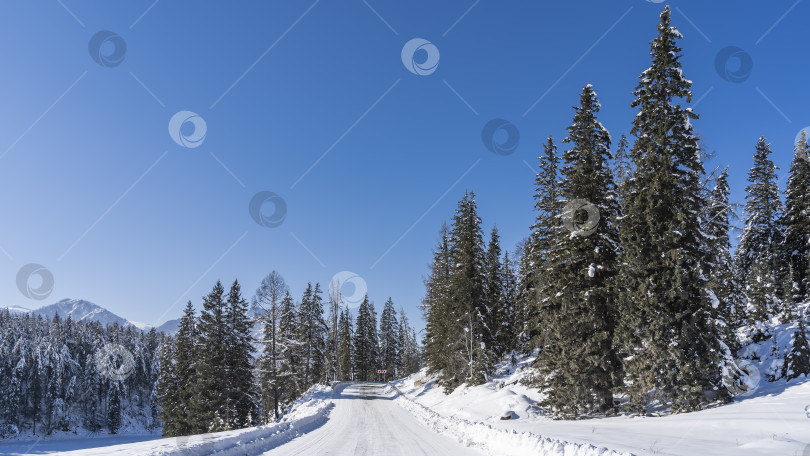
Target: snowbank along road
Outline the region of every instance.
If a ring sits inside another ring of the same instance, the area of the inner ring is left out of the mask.
[[[405,455],[409,456],[424,455],[480,455],[481,453],[462,446],[453,439],[437,434],[421,424],[406,410],[394,403],[393,398],[395,393],[387,392],[384,384],[358,383],[337,386],[334,400],[335,406],[331,413],[328,421],[322,426],[310,432],[300,436],[264,454],[268,456],[343,455]]]

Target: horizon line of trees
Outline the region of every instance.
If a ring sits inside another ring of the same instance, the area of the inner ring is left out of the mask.
[[[670,8],[665,7],[650,47],[651,66],[640,75],[632,105],[639,110],[632,123],[633,144],[622,134],[613,153],[610,134],[597,119],[601,106],[591,85],[584,86],[564,143],[569,147],[560,156],[552,136],[545,142],[535,183],[535,219],[529,238],[520,245],[516,265],[501,250],[496,226],[486,247],[474,195],[468,191],[460,201],[450,227],[442,226],[426,286],[423,308],[426,321],[425,364],[449,393],[462,383],[481,384],[493,375],[496,362],[536,351],[537,384],[546,395],[543,404],[556,419],[623,412],[642,414],[655,405],[677,412],[698,410],[710,403],[732,400],[727,378],[738,380],[746,375],[734,361],[743,346],[773,338],[775,363],[768,380],[791,379],[810,372],[810,345],[807,340],[806,317],[798,309],[810,296],[810,162],[806,135],[798,141],[783,205],[767,140],[759,138],[746,190],[745,225],[733,257],[729,232],[734,211],[729,201],[728,170],[707,176],[702,162],[705,156],[690,122],[699,116],[680,103],[691,101],[691,82],[683,76],[678,30],[670,25]],[[773,326],[793,321],[797,327],[790,348],[776,347]],[[616,396],[627,397],[621,408]]]

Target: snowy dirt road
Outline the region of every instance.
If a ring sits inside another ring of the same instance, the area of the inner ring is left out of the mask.
[[[263,454],[267,456],[344,455],[481,455],[477,451],[462,446],[453,439],[437,434],[421,424],[406,410],[394,403],[393,398],[394,394],[390,392],[386,393],[386,384],[359,383],[349,385],[337,393],[334,400],[335,406],[327,423],[316,429]]]

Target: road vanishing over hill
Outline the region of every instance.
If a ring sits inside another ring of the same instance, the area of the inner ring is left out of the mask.
[[[385,384],[355,383],[336,388],[334,401],[335,406],[325,424],[282,445],[263,454],[267,456],[352,455],[402,455],[406,456],[429,455],[482,455],[475,450],[462,446],[453,439],[437,434],[420,423],[406,410],[394,403],[393,399],[394,393],[385,393]]]

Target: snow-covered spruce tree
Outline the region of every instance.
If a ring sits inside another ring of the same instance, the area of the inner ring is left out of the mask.
[[[281,309],[279,317],[277,344],[281,344],[280,355],[280,365],[277,371],[280,393],[280,403],[282,408],[286,408],[303,393],[304,388],[301,371],[302,361],[302,349],[304,345],[299,337],[298,325],[299,317],[294,300],[287,290],[281,304]]]
[[[447,227],[444,223],[441,228],[439,242],[434,251],[433,260],[428,278],[425,280],[426,292],[423,302],[422,308],[426,324],[424,341],[425,353],[425,359],[429,375],[439,374],[442,384],[448,384],[448,380],[456,377],[459,366],[454,361],[453,352],[462,348],[458,336],[461,331],[460,319],[451,305],[450,296],[450,280],[453,261],[450,255],[450,240]]]
[[[398,335],[399,324],[397,318],[397,314],[392,299],[389,297],[384,306],[381,314],[379,327],[380,361],[381,368],[388,371],[388,378],[397,378],[397,368],[400,364],[400,347]]]
[[[784,229],[784,239],[783,256],[789,261],[791,290],[787,290],[786,296],[791,296],[794,306],[807,300],[810,286],[810,265],[807,260],[810,256],[810,158],[806,134],[802,130],[799,142],[795,145],[795,154],[790,169],[785,195],[785,208],[782,225]]]
[[[213,414],[217,413],[221,417],[227,402],[228,380],[226,367],[228,326],[224,293],[224,288],[219,280],[211,292],[203,298],[203,309],[200,313],[198,347],[195,366],[197,375],[191,407],[196,426],[191,433],[203,433],[223,430],[221,420],[215,421]]]
[[[790,349],[786,355],[784,360],[782,376],[788,380],[794,379],[802,375],[810,374],[810,341],[808,341],[808,335],[806,319],[806,315],[799,315],[797,322],[797,328],[793,336]]]
[[[736,336],[736,331],[744,322],[743,300],[740,286],[736,279],[733,268],[733,262],[730,251],[731,247],[730,236],[730,219],[732,212],[729,200],[728,167],[717,177],[715,185],[710,194],[707,214],[704,230],[709,238],[709,289],[713,295],[713,300],[717,313],[719,330],[723,341],[729,348],[732,354],[741,348]]]
[[[161,359],[161,368],[159,384],[161,388],[159,395],[162,411],[161,419],[164,423],[163,433],[164,437],[187,435],[191,434],[203,427],[191,411],[197,377],[195,366],[197,354],[196,343],[198,339],[197,324],[193,304],[188,301],[181,318],[177,332],[173,340],[166,341],[165,346],[166,353]]]
[[[304,390],[317,383],[325,381],[326,369],[325,349],[327,326],[323,316],[323,306],[320,285],[316,283],[314,289],[309,282],[302,299],[298,317],[299,329],[299,338],[302,344],[301,354],[303,381],[302,385]]]
[[[613,160],[613,169],[614,179],[617,189],[617,193],[621,202],[622,188],[624,184],[632,175],[632,164],[628,152],[629,142],[623,133],[617,143],[617,148]]]
[[[379,365],[379,346],[377,328],[376,313],[366,294],[359,308],[355,326],[354,342],[355,354],[354,364],[355,376],[355,380],[360,381],[368,381],[376,379],[376,371]]]
[[[493,226],[487,250],[485,254],[484,273],[485,300],[486,304],[484,308],[485,312],[484,318],[487,330],[484,334],[486,338],[484,342],[490,349],[496,359],[501,357],[508,350],[503,342],[504,336],[501,331],[505,317],[504,280],[502,275],[503,271],[503,266],[501,262],[501,253],[500,238],[498,233],[497,226]]]
[[[107,409],[107,427],[111,435],[112,434],[116,434],[122,425],[121,406],[121,394],[120,387],[118,382],[112,382],[109,394],[109,401]]]
[[[279,323],[282,309],[281,302],[287,291],[287,286],[282,276],[276,271],[271,271],[262,281],[253,298],[253,306],[258,315],[258,319],[264,326],[264,336],[261,342],[264,346],[263,352],[257,363],[258,378],[261,394],[262,418],[261,422],[265,424],[276,421],[280,415],[281,384],[279,373],[283,351],[286,346],[279,338]]]
[[[749,170],[745,210],[746,221],[735,255],[735,268],[743,285],[747,302],[748,323],[752,325],[754,341],[760,341],[769,334],[764,324],[781,312],[782,282],[780,260],[783,236],[779,226],[783,208],[779,195],[776,171],[777,168],[770,157],[772,152],[764,137],[760,137],[757,143],[754,158],[754,166]]]
[[[494,348],[486,342],[494,339],[487,324],[487,307],[484,269],[486,261],[481,227],[474,192],[468,191],[459,203],[453,221],[451,232],[450,256],[452,260],[452,268],[450,277],[449,298],[452,315],[457,315],[462,331],[453,335],[461,341],[461,351],[453,350],[450,355],[461,369],[455,378],[448,378],[444,388],[453,388],[463,382],[482,385],[493,372],[495,360]]]
[[[709,400],[708,392],[716,398],[727,398],[727,393],[721,382],[721,345],[707,288],[706,254],[708,239],[700,228],[706,202],[700,186],[704,171],[697,139],[689,122],[698,116],[680,104],[681,100],[691,101],[691,83],[683,74],[681,66],[681,49],[677,43],[682,35],[670,23],[670,10],[668,6],[661,14],[657,37],[651,41],[651,66],[640,75],[632,106],[639,109],[631,131],[636,138],[631,153],[635,171],[627,182],[620,231],[622,254],[619,282],[622,286],[620,320],[617,336],[624,361],[630,411],[641,413],[652,403],[669,404],[674,412],[696,410]]]
[[[157,392],[161,410],[160,418],[163,423],[162,432],[162,437],[171,437],[183,435],[181,427],[184,420],[184,412],[180,398],[179,378],[176,373],[176,358],[175,342],[169,341],[162,345],[160,353],[160,364],[161,368],[157,386]]]
[[[340,369],[338,375],[338,379],[342,381],[349,381],[353,380],[353,366],[355,355],[353,340],[354,336],[352,317],[347,306],[341,312],[338,325],[339,329],[339,337],[338,356]]]
[[[558,417],[571,419],[583,414],[613,411],[613,390],[620,382],[620,361],[613,346],[614,332],[617,315],[617,295],[614,285],[617,263],[618,235],[616,225],[618,206],[610,165],[610,135],[596,118],[600,106],[593,88],[588,84],[582,91],[572,124],[568,128],[569,136],[562,142],[571,144],[571,148],[563,153],[564,165],[561,171],[560,196],[566,203],[562,216],[567,233],[557,235],[547,254],[547,271],[544,275],[552,290],[540,305],[545,326],[540,329],[542,344],[535,364],[544,376],[543,389],[548,392],[544,404]]]
[[[414,328],[410,327],[410,336],[408,339],[406,359],[406,363],[407,369],[410,373],[414,373],[418,371],[422,368],[423,358],[422,350],[419,344],[416,332]]]
[[[559,159],[553,138],[549,136],[539,159],[539,171],[535,179],[535,221],[531,228],[531,234],[523,250],[521,258],[518,298],[518,305],[523,311],[524,318],[522,331],[519,335],[520,344],[526,352],[540,345],[540,329],[544,326],[543,315],[538,306],[550,292],[548,288],[549,282],[545,276],[548,251],[554,242],[555,230],[561,223],[559,217],[560,210],[558,173]]]
[[[251,332],[252,323],[248,315],[248,305],[246,300],[242,297],[240,285],[236,279],[231,286],[227,299],[226,314],[227,323],[225,364],[227,375],[227,406],[222,416],[230,429],[237,429],[254,424],[250,421],[257,420],[258,416],[255,406],[256,402],[253,374],[253,348]]]
[[[318,282],[316,282],[313,292],[312,308],[313,308],[312,314],[317,316],[311,321],[318,321],[318,325],[314,326],[319,333],[313,338],[313,342],[317,344],[317,349],[312,360],[312,370],[315,383],[326,383],[328,371],[327,360],[326,342],[328,334],[328,326],[324,317],[324,310],[323,293]]]
[[[340,305],[342,301],[342,296],[339,282],[335,281],[329,284],[328,293],[328,304],[329,312],[327,320],[328,329],[326,343],[326,375],[328,380],[332,381],[336,381],[341,367],[338,352],[340,343],[339,318],[341,310]]]
[[[535,298],[532,272],[533,268],[530,259],[530,243],[528,238],[523,238],[518,243],[515,249],[518,255],[516,269],[517,289],[515,298],[514,323],[514,345],[517,352],[528,354],[534,348],[533,339],[536,335],[536,327],[533,326]]]
[[[420,369],[421,360],[418,343],[414,329],[410,325],[407,316],[401,307],[399,314],[400,316],[398,334],[401,349],[400,364],[398,370],[401,378],[416,372]]]
[[[517,312],[518,279],[512,262],[507,251],[504,255],[501,267],[502,290],[499,305],[501,315],[497,332],[498,336],[498,344],[504,353],[510,353],[512,362],[516,362],[517,338],[516,339],[518,323],[516,318]]]

